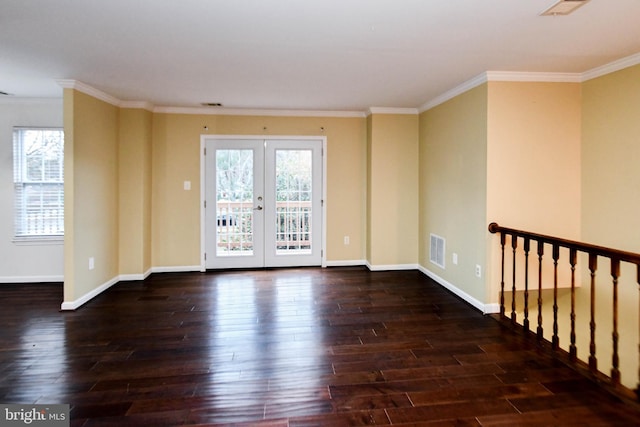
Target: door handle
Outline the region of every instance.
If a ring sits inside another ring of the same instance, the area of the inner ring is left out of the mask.
[[[255,210],[259,210],[257,211],[263,210],[263,207],[260,205],[259,205],[255,208],[253,209]]]

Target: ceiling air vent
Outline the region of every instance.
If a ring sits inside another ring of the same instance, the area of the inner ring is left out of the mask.
[[[430,234],[430,262],[431,262],[444,269],[445,267],[445,239],[441,237],[434,234]]]
[[[547,16],[568,15],[577,9],[585,4],[591,0],[560,0],[539,14],[542,16]]]
[[[202,106],[209,107],[222,107],[223,105],[222,103],[218,103],[213,102],[209,103],[202,103]]]

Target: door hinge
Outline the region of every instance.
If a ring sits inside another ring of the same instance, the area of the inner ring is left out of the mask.
[[[204,200],[204,207],[206,210],[207,205],[206,200]]]
[[[207,153],[206,148],[205,146],[203,150],[204,152],[205,157]]]
[[[205,251],[204,255],[204,259],[206,262],[207,258],[207,255]]]

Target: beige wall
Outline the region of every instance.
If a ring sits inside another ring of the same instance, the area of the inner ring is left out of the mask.
[[[417,263],[418,239],[417,231],[418,225],[418,116],[414,114],[372,114],[368,120],[370,130],[368,142],[368,217],[369,237],[367,253],[369,265],[373,268],[381,268],[405,266],[415,267]]]
[[[104,286],[121,280],[141,278],[153,268],[162,269],[200,267],[200,138],[201,134],[327,136],[327,190],[327,249],[326,258],[329,265],[360,263],[364,260],[366,240],[365,204],[366,200],[366,126],[364,117],[268,117],[156,114],[140,109],[119,108],[78,91],[65,88],[64,103],[65,133],[65,185],[66,199],[65,222],[65,290],[63,307],[73,308]],[[95,258],[95,269],[89,270],[89,257]],[[191,181],[191,190],[184,190],[184,181]],[[349,236],[350,244],[344,245],[344,236]]]
[[[224,135],[265,135],[326,136],[327,140],[327,204],[327,248],[326,259],[330,262],[362,260],[365,252],[366,150],[366,127],[364,118],[318,117],[281,117],[163,114],[155,114],[153,122],[153,150],[152,160],[153,188],[152,193],[153,267],[200,266],[200,138],[201,134]],[[183,182],[189,180],[192,185],[190,192],[183,189]],[[350,245],[344,245],[344,235],[349,235]]]
[[[65,227],[64,240],[64,269],[63,302],[70,302],[76,300],[75,280],[76,282],[75,266],[76,262],[75,249],[75,183],[75,156],[73,155],[75,147],[75,91],[71,89],[63,89],[63,123],[65,140],[64,141],[64,195],[65,199],[64,214],[64,223]]]
[[[370,166],[372,163],[373,139],[372,135],[373,133],[373,115],[367,115],[366,124],[366,139],[367,143],[366,148],[366,212],[366,260],[372,260],[372,247],[371,243],[373,230],[369,225],[372,223],[372,199],[370,195],[370,190],[372,186],[372,171]]]
[[[64,301],[70,303],[77,300],[118,276],[118,108],[73,89],[65,89],[64,100],[65,150],[65,274]],[[89,269],[89,257],[94,257],[96,267],[92,270]]]
[[[640,149],[640,64],[583,83],[582,101],[582,241],[633,252],[640,253]],[[623,269],[619,287],[620,360],[623,383],[631,388],[637,386],[638,358],[638,297],[637,272],[627,266]],[[610,366],[612,347],[611,333],[613,316],[610,311],[612,306],[612,295],[609,263],[602,259],[598,266],[598,283],[596,289],[598,304],[596,312],[599,335],[597,346],[600,363],[604,366]],[[579,318],[588,319],[588,306],[584,306]],[[583,335],[580,349],[585,350],[588,338]],[[587,294],[581,300],[588,301]]]
[[[581,208],[580,159],[581,93],[580,84],[568,83],[490,82],[462,94],[422,114],[420,128],[421,149],[420,264],[484,304],[498,303],[499,299],[500,269],[498,237],[486,233],[488,223],[495,221],[505,226],[576,239],[580,238]],[[445,270],[429,262],[429,236],[430,232],[446,238]],[[481,278],[475,276],[475,264],[482,266]],[[453,253],[458,254],[458,265],[452,263]]]
[[[420,206],[419,210],[420,224],[420,265],[479,301],[487,302],[484,279],[475,277],[475,264],[481,265],[484,271],[486,259],[486,227],[487,199],[486,195],[487,159],[487,84],[475,88],[425,112],[420,115]],[[430,232],[446,239],[445,270],[429,261]],[[458,264],[454,265],[452,261],[452,253],[458,253]]]
[[[488,110],[487,213],[487,222],[496,222],[503,226],[576,240],[580,240],[581,208],[581,86],[577,83],[499,82],[488,82],[489,106]],[[500,277],[499,238],[493,235],[489,241],[489,256],[488,275],[489,293],[486,298],[492,302],[498,302]],[[552,282],[551,257],[546,257],[545,271],[549,274],[544,283],[549,287]],[[570,282],[567,272],[559,278],[562,286],[568,286]],[[524,272],[524,257],[520,257],[517,271]],[[537,283],[537,270],[530,275],[532,283]],[[506,277],[511,277],[512,273],[507,264]]]
[[[583,189],[582,208],[583,213],[582,224],[583,239],[594,243],[640,253],[640,167],[640,64],[583,83],[582,160],[582,185]]]
[[[125,109],[119,109],[119,160],[118,175],[119,185],[118,189],[119,199],[119,275],[143,275],[152,268],[151,259],[151,171],[152,113],[143,109]]]
[[[572,239],[580,239],[580,214],[581,196],[580,181],[581,89],[578,83],[489,82],[487,189],[487,212],[489,220],[497,222],[504,226],[540,232]]]

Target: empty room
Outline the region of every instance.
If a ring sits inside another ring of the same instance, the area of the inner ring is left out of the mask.
[[[68,1],[59,2],[7,0],[0,11],[0,362],[0,423],[43,425],[130,425],[349,426],[354,425],[455,426],[640,425],[640,216],[640,119],[640,4],[637,0],[421,1],[352,0]]]

